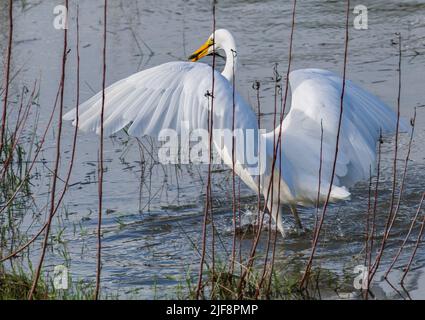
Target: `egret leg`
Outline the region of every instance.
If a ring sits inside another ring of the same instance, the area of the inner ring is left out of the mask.
[[[278,231],[279,230],[283,237],[285,237],[285,233],[283,225],[282,216],[282,206],[280,206],[275,202],[274,201],[273,206],[269,200],[268,207],[268,209],[277,226]]]
[[[297,227],[298,228],[302,230],[303,228],[301,220],[298,214],[298,212],[296,206],[297,205],[290,205],[290,208],[293,215],[295,219],[295,223]]]

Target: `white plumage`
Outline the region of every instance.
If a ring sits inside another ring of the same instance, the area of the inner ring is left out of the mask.
[[[322,173],[321,180],[321,201],[325,199],[328,191],[334,157],[342,86],[342,79],[331,72],[318,69],[303,69],[291,72],[289,79],[292,93],[291,107],[282,124],[282,143],[279,147],[273,182],[274,197],[269,196],[268,207],[277,223],[279,230],[283,232],[280,210],[277,206],[278,196],[281,204],[314,204],[317,198],[320,158],[321,124],[323,125]],[[183,122],[191,130],[208,127],[208,117],[211,98],[206,93],[212,90],[212,68],[206,64],[189,62],[170,62],[132,75],[111,85],[105,90],[104,134],[112,134],[130,125],[128,133],[135,136],[149,135],[156,138],[164,128],[180,131]],[[335,177],[331,195],[331,201],[350,198],[348,188],[358,181],[367,179],[375,164],[376,147],[380,132],[389,133],[394,132],[397,119],[395,113],[380,100],[348,80],[345,90],[343,115]],[[227,30],[221,29],[216,31],[200,49],[191,57],[194,61],[218,49],[224,49],[227,57],[226,66],[222,74],[214,70],[214,128],[231,130],[233,109],[233,71],[236,64],[234,39]],[[80,130],[99,132],[102,97],[101,91],[79,107]],[[249,105],[236,92],[235,101],[235,129],[258,129],[256,116]],[[266,156],[265,171],[261,178],[261,190],[265,195],[270,180],[273,155],[273,144],[279,133],[279,127],[263,136],[266,146]],[[257,177],[252,175],[245,164],[245,149],[238,146],[243,142],[236,139],[236,172],[248,186],[257,191]],[[215,146],[226,164],[232,166],[232,145],[228,140],[220,150],[218,138],[213,137]],[[74,108],[64,116],[64,120],[75,120],[76,112]],[[279,166],[281,170],[280,195],[276,194],[278,188]],[[258,140],[248,147],[258,149]]]

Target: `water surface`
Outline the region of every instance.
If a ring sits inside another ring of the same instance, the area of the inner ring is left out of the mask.
[[[155,150],[150,139],[143,139],[141,144],[121,133],[105,140],[104,217],[102,287],[108,292],[117,292],[121,297],[154,298],[172,297],[176,295],[176,286],[189,274],[197,275],[198,255],[192,244],[200,241],[205,191],[206,166],[163,166],[151,163],[149,153]],[[362,1],[369,9],[369,29],[360,31],[350,27],[350,37],[347,76],[395,108],[397,96],[397,69],[398,55],[395,32],[401,32],[403,38],[402,89],[401,114],[408,119],[412,116],[414,107],[424,105],[425,23],[425,1],[386,1]],[[183,60],[210,35],[212,23],[211,6],[209,1],[109,0],[108,18],[107,85],[135,72],[170,61]],[[271,130],[273,122],[273,67],[277,62],[279,71],[284,74],[287,64],[292,3],[285,1],[230,0],[217,2],[217,27],[229,29],[235,36],[238,48],[237,90],[254,106],[255,94],[251,84],[256,80],[261,81],[262,126]],[[97,166],[99,139],[95,134],[79,134],[77,156],[69,190],[66,195],[59,218],[55,220],[52,235],[64,229],[66,255],[63,243],[54,243],[48,253],[45,269],[50,272],[55,264],[68,264],[73,279],[93,280],[95,275],[97,206]],[[12,74],[18,73],[11,84],[12,96],[19,93],[23,85],[31,87],[35,80],[40,81],[39,112],[39,132],[43,131],[51,112],[61,73],[63,33],[53,27],[53,9],[59,2],[30,0],[16,3]],[[339,1],[300,1],[297,10],[293,62],[293,69],[312,67],[327,69],[341,73],[343,68],[345,6]],[[362,262],[368,191],[368,185],[365,181],[352,188],[352,200],[332,206],[328,212],[316,263],[340,276],[348,276],[348,284],[356,275],[349,271]],[[70,1],[69,45],[70,49],[66,71],[65,110],[73,108],[76,102],[76,4],[79,3],[81,55],[81,101],[86,100],[102,88],[102,30],[103,0],[90,1]],[[425,154],[425,108],[419,108],[415,135],[404,196],[392,239],[384,256],[382,271],[386,269],[405,234],[425,186],[424,160]],[[231,175],[227,168],[217,167],[213,175],[213,191],[216,226],[222,240],[217,249],[224,260],[231,247],[232,236]],[[289,233],[287,239],[278,239],[277,270],[283,274],[290,271],[287,266],[304,263],[310,252],[310,235],[300,236]],[[46,203],[54,160],[56,128],[48,134],[33,188],[35,201],[42,207]],[[391,191],[393,143],[389,138],[383,146],[382,177],[378,207],[378,226],[385,223]],[[421,247],[407,282],[407,287],[412,298],[425,298],[425,254]],[[64,123],[61,177],[65,176],[69,161],[73,128],[69,123]],[[7,0],[0,2],[0,47],[3,54],[7,43]],[[243,212],[256,210],[257,196],[241,184],[241,207]],[[380,279],[378,274],[374,292],[378,298],[400,298],[399,294]],[[33,217],[27,217],[22,227],[34,233],[43,222],[45,211],[32,225]],[[412,240],[394,272],[395,283],[414,245]],[[301,209],[302,219],[307,226],[312,226],[314,209]],[[407,136],[402,136],[400,143],[400,168],[406,153]],[[38,243],[31,248],[31,258],[35,264],[41,247]],[[345,292],[330,292],[328,298],[343,297]],[[292,224],[289,214],[286,218],[289,228]],[[266,236],[259,247],[264,250]]]

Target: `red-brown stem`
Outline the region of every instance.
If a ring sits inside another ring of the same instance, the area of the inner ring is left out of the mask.
[[[261,231],[264,217],[264,213],[261,215],[259,231],[257,233],[252,246],[251,251],[247,265],[241,277],[238,287],[238,292],[241,293],[241,290],[246,277],[252,266],[256,252],[256,250],[261,235]],[[296,0],[294,0],[293,4],[292,13],[292,19],[290,41],[289,46],[288,65],[285,89],[285,93],[284,104],[286,105],[287,98],[289,86],[289,76],[292,59],[293,36],[295,27]],[[276,159],[276,145],[275,149],[271,169],[271,178],[268,185],[264,207],[262,212],[266,212],[268,199],[273,181],[273,175],[275,167]],[[283,113],[281,114],[278,141],[278,145],[281,138],[282,127],[282,123],[284,115]]]
[[[203,264],[205,263],[206,247],[207,228],[208,210],[210,198],[209,186],[207,180],[206,195],[204,213],[202,228],[202,250],[200,256],[201,258],[199,268],[199,272],[197,288],[195,295],[196,299],[199,299],[199,296],[203,287],[202,279],[203,275]],[[208,99],[208,110],[209,110],[207,118],[208,132],[210,132],[210,119],[211,115],[210,108],[210,96],[208,91],[206,95]]]
[[[260,281],[257,285],[255,295],[255,299],[257,299],[259,295],[262,286],[265,279],[267,269],[269,253],[270,249],[272,229],[271,226],[272,218],[270,212],[270,216],[268,224],[268,238],[266,247],[262,273],[260,279]],[[274,109],[273,128],[276,128],[277,116],[277,101],[278,87],[279,87],[278,83],[279,79],[278,80],[277,63],[275,66],[275,77],[274,100]],[[271,206],[273,207],[274,184],[272,185],[271,192]],[[274,134],[273,138],[274,152],[276,152],[276,137]],[[271,213],[273,208],[270,208]],[[277,209],[279,210],[279,206]],[[273,180],[273,174],[272,177]],[[262,224],[261,227],[262,229]]]
[[[40,259],[38,264],[32,286],[28,296],[29,300],[32,300],[35,290],[36,290],[42,267],[44,260],[48,242],[51,224],[55,207],[55,199],[57,179],[58,177],[61,148],[62,126],[62,122],[64,102],[64,93],[65,75],[66,69],[67,47],[67,30],[65,27],[64,32],[64,41],[63,50],[62,65],[61,84],[60,103],[58,124],[58,128],[56,146],[56,155],[54,171],[52,185],[50,203],[50,211],[45,232]],[[69,14],[68,0],[65,0],[65,6],[67,9],[67,14]],[[68,19],[68,16],[65,18]]]
[[[378,148],[378,153],[377,174],[375,187],[374,194],[373,215],[372,218],[372,226],[370,234],[370,243],[368,267],[368,288],[370,288],[370,284],[372,280],[372,278],[370,277],[372,269],[373,268],[371,259],[373,251],[374,241],[376,234],[376,220],[377,206],[379,194],[380,169],[381,163],[381,153],[382,137],[382,133],[380,130],[380,134]]]
[[[413,218],[407,234],[402,244],[392,262],[389,268],[386,273],[385,272],[384,278],[387,278],[389,273],[392,269],[394,265],[398,259],[407,242],[410,237],[411,233],[413,230],[414,226],[417,221],[418,217],[419,216],[422,204],[425,193],[422,196],[420,203],[416,212],[414,218]]]
[[[216,276],[215,273],[215,240],[216,232],[214,223],[213,210],[213,204],[210,200],[209,211],[210,218],[211,232],[211,272],[212,276],[211,283],[211,292],[210,299],[213,300],[215,296],[215,281]],[[212,199],[212,189],[210,185],[209,192],[209,199]],[[212,133],[212,129],[211,127],[211,131]]]
[[[402,53],[401,34],[398,34],[399,46],[398,77],[398,85],[397,108],[397,117],[395,138],[393,166],[393,174],[392,189],[390,206],[387,220],[385,225],[385,229],[383,237],[379,251],[376,258],[374,262],[374,266],[372,272],[371,278],[373,279],[374,276],[379,267],[392,226],[394,221],[396,217],[396,212],[393,216],[393,212],[395,197],[397,166],[398,144],[400,113],[401,89],[401,71]],[[402,189],[400,191],[400,196],[401,198]]]
[[[268,298],[270,297],[270,293],[273,273],[276,254],[277,236],[278,230],[278,226],[276,222],[274,233],[275,235],[273,240],[272,257],[271,256],[269,275],[266,292],[266,297]],[[280,139],[280,143],[279,162],[280,164],[279,169],[278,190],[278,194],[279,196],[277,205],[280,211],[280,204],[281,198],[280,200],[281,186],[282,154],[282,139]],[[283,101],[282,90],[280,95],[281,101],[281,117],[282,119],[282,114],[284,114],[286,106],[286,103]],[[279,125],[282,126],[282,120]]]
[[[6,60],[5,83],[5,91],[3,107],[2,118],[2,123],[0,135],[0,153],[2,152],[4,143],[4,138],[6,127],[7,110],[9,90],[10,73],[11,63],[12,46],[13,36],[13,0],[9,0],[9,32],[8,47]]]
[[[366,215],[366,220],[365,241],[365,256],[364,265],[368,267],[368,271],[370,267],[368,263],[370,254],[369,249],[369,237],[370,223],[371,203],[372,183],[372,170],[370,166],[370,171],[368,189],[368,207]],[[367,301],[368,297],[368,288],[367,288],[364,293],[364,297]]]
[[[414,249],[408,263],[405,268],[405,271],[401,279],[400,283],[403,284],[408,272],[410,271],[410,268],[417,251],[425,230],[425,214],[424,214],[422,223],[417,239]],[[418,212],[420,212],[425,196],[425,191],[422,195],[420,203],[418,208]]]
[[[315,223],[313,231],[312,243],[312,247],[314,244],[314,240],[318,231],[319,223],[319,208],[320,202],[321,182],[322,171],[323,161],[323,123],[321,119],[321,133],[320,152],[319,165],[319,169],[318,174],[319,172],[318,183],[318,189],[316,202]],[[309,279],[308,277],[305,281],[305,286],[307,289]]]
[[[209,113],[209,156],[208,173],[207,184],[206,201],[204,217],[202,235],[202,250],[200,263],[199,267],[198,282],[195,297],[198,300],[202,289],[202,285],[203,267],[205,261],[206,241],[206,228],[208,216],[209,209],[211,200],[210,198],[212,165],[212,159],[213,129],[214,107],[214,100],[215,78],[215,55],[213,55],[212,71],[211,106]],[[213,34],[215,33],[216,23],[216,17],[215,13],[216,7],[216,0],[213,0],[213,5],[212,9],[213,17]],[[213,47],[213,51],[215,51],[215,41],[214,39]],[[214,269],[212,273],[214,279]]]
[[[234,266],[236,257],[236,235],[237,231],[236,220],[236,193],[235,174],[236,176],[235,167],[235,111],[236,107],[235,102],[235,89],[236,83],[235,72],[234,59],[236,52],[232,52],[233,63],[233,67],[232,71],[233,75],[232,100],[232,198],[233,220],[233,236],[231,265],[230,270],[230,274],[233,274],[234,270]]]
[[[401,73],[402,53],[401,34],[398,35],[399,41],[399,52],[398,75],[398,85],[397,108],[397,119],[396,126],[395,143],[395,147],[393,163],[393,181],[391,198],[390,211],[389,218],[393,210],[395,198],[395,194],[397,173],[397,166],[398,144],[400,116],[401,93],[402,77]],[[407,169],[407,165],[406,163],[404,172],[397,205],[393,215],[385,237],[387,239],[391,230],[393,224],[396,217],[400,202],[403,191],[405,176]],[[409,150],[408,155],[409,155]]]
[[[319,170],[318,175],[319,173],[318,182],[318,188],[316,204],[315,223],[315,225],[313,235],[313,240],[317,231],[319,220],[319,208],[320,202],[321,182],[322,171],[323,161],[323,133],[324,135],[323,128],[323,120],[321,120],[321,130],[320,151],[319,166]]]
[[[395,217],[399,209],[400,204],[402,195],[404,188],[405,179],[407,174],[407,170],[409,158],[410,157],[411,147],[413,139],[415,123],[416,119],[416,107],[414,110],[414,115],[412,119],[411,133],[408,146],[408,150],[406,155],[403,174],[399,195],[395,211],[394,216]],[[397,253],[393,259],[391,264],[385,274],[383,278],[387,278],[391,270],[398,259],[410,235],[419,213],[419,210],[415,216],[409,229],[408,233],[405,238]],[[391,226],[394,221],[393,219]]]
[[[241,179],[239,179],[238,182],[238,218],[239,228],[241,231]],[[242,241],[239,241],[239,259],[240,271],[240,275],[242,272],[243,267],[242,264]]]
[[[335,150],[335,154],[332,169],[332,173],[330,181],[327,195],[322,212],[317,231],[314,238],[311,254],[308,261],[304,274],[301,280],[300,286],[303,287],[304,284],[310,273],[320,234],[322,228],[329,202],[336,170],[336,166],[339,148],[339,143],[343,112],[344,108],[344,100],[346,80],[346,74],[348,51],[348,47],[349,33],[348,33],[350,6],[350,0],[347,0],[346,16],[345,31],[345,45],[344,56],[343,79],[342,88],[340,100],[340,109],[337,132]]]
[[[104,163],[104,115],[105,99],[106,77],[106,50],[107,42],[106,44],[107,36],[107,7],[108,1],[104,0],[104,17],[103,40],[103,58],[102,91],[101,121],[100,122],[100,139],[99,162],[99,179],[98,183],[99,209],[98,214],[97,237],[97,254],[96,277],[96,284],[94,296],[95,301],[99,299],[101,275],[101,265],[102,235],[102,220],[103,198],[103,185]]]
[[[257,123],[258,129],[259,131],[261,127],[261,115],[260,94],[260,82],[256,80],[254,88],[256,90],[257,106],[258,114],[257,119],[258,125]],[[256,221],[258,227],[259,225],[259,221],[261,210],[260,205],[261,207],[261,176],[259,173],[258,177],[257,198],[257,219],[256,217],[257,223]],[[258,150],[261,150],[261,145],[260,147],[261,139],[259,139],[259,143]]]
[[[372,185],[372,168],[370,167],[369,173],[368,193],[368,200],[367,209],[365,231],[365,260],[364,262],[366,266],[368,258],[369,250],[369,241],[370,221],[371,205]]]

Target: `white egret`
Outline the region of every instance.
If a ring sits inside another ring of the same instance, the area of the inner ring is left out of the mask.
[[[234,129],[258,129],[256,114],[237,92],[233,100],[233,76],[236,69],[236,47],[234,39],[229,31],[222,29],[215,31],[201,47],[189,58],[193,62],[170,62],[134,74],[109,86],[105,91],[104,124],[104,134],[112,134],[129,125],[128,134],[136,136],[150,135],[157,138],[162,129],[168,128],[180,131],[183,124],[190,130],[201,128],[207,129],[211,98],[205,95],[212,90],[212,68],[206,64],[194,62],[221,49],[226,53],[226,63],[222,74],[214,70],[214,106],[213,117],[214,128],[231,129],[233,120],[232,113],[235,106]],[[282,213],[277,203],[290,205],[298,222],[295,205],[314,205],[317,200],[320,162],[322,163],[321,172],[320,201],[325,201],[328,192],[334,158],[342,85],[342,79],[332,72],[318,69],[301,69],[290,73],[289,79],[292,96],[291,108],[281,124],[282,140],[278,152],[275,174],[271,172],[274,146],[280,127],[262,136],[266,144],[265,171],[261,176],[260,190],[268,200],[267,206],[279,229],[283,234]],[[335,176],[330,197],[331,202],[350,198],[348,188],[358,181],[369,178],[370,170],[375,165],[376,147],[381,132],[390,133],[394,131],[397,118],[394,112],[376,97],[347,80],[345,90],[344,107]],[[102,91],[81,105],[79,109],[79,129],[100,133],[100,117],[102,101]],[[238,145],[244,142],[236,139],[235,147],[236,173],[254,191],[258,190],[257,179],[244,164],[244,151]],[[232,168],[232,144],[227,141],[221,149],[217,147],[219,143],[213,136],[214,143],[225,163]],[[73,109],[64,116],[64,120],[74,120],[77,112]],[[273,177],[273,195],[266,196],[271,177]],[[320,159],[320,150],[322,126],[323,130],[322,159]],[[252,147],[257,148],[258,141]],[[281,180],[278,188],[279,175]]]

